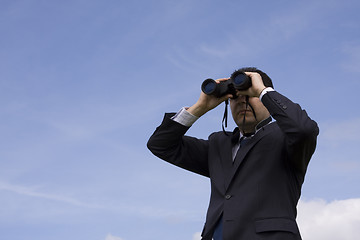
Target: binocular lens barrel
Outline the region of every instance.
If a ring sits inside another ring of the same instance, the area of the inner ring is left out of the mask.
[[[243,74],[241,74],[237,75],[234,79],[234,81],[233,81],[235,85],[241,85],[247,78],[247,76]]]
[[[242,72],[234,72],[231,78],[233,81],[233,82],[235,89],[240,90],[245,90],[251,87],[252,85],[252,84],[251,80],[249,76]]]
[[[215,81],[216,80],[210,79],[206,79],[203,83],[201,89],[202,87],[202,90],[205,94],[210,95],[216,90],[217,84]]]

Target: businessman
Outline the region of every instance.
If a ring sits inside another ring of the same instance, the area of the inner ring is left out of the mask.
[[[301,193],[301,189],[309,161],[315,150],[319,130],[317,125],[300,106],[281,94],[274,90],[272,81],[267,74],[256,68],[250,68],[238,69],[250,77],[253,86],[245,90],[236,91],[236,96],[229,94],[221,97],[217,97],[201,93],[197,102],[189,108],[182,108],[178,113],[166,113],[162,122],[150,138],[147,145],[151,152],[160,158],[174,165],[210,178],[211,186],[211,195],[204,228],[202,234],[202,240],[251,240],[255,239],[278,240],[297,240],[301,239],[300,233],[296,221],[297,212],[296,207]],[[232,132],[225,132],[221,131],[210,134],[207,140],[200,139],[184,135],[197,119],[229,98],[233,118],[238,127]],[[228,78],[215,80],[218,83]]]

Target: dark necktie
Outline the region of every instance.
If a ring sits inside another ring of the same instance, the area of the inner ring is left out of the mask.
[[[251,138],[252,137],[248,137],[242,136],[238,142],[238,149],[236,151],[235,155],[233,155],[233,164],[234,162],[236,157],[239,153],[242,148],[248,143]]]
[[[239,143],[240,141],[240,148],[246,145],[251,138],[249,137],[242,136],[242,138],[241,136]]]

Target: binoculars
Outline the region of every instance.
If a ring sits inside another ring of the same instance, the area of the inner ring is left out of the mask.
[[[237,97],[236,92],[236,90],[245,90],[251,87],[252,83],[250,77],[243,72],[241,71],[235,71],[228,80],[217,83],[215,80],[211,79],[210,78],[205,80],[202,84],[201,88],[204,93],[208,95],[212,95],[216,97],[221,97],[228,94],[232,94],[235,99]]]

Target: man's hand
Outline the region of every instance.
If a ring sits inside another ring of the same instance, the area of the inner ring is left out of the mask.
[[[198,100],[194,105],[187,109],[187,111],[195,116],[200,117],[226,100],[232,97],[232,93],[219,98],[216,97],[211,95],[207,95],[204,93],[202,91]],[[215,80],[217,83],[228,80],[230,78],[223,78]]]
[[[252,86],[248,89],[243,91],[237,91],[237,95],[243,95],[243,96],[247,95],[250,97],[259,97],[262,91],[266,88],[263,82],[260,74],[256,72],[246,72],[244,73],[250,77],[252,82]]]

